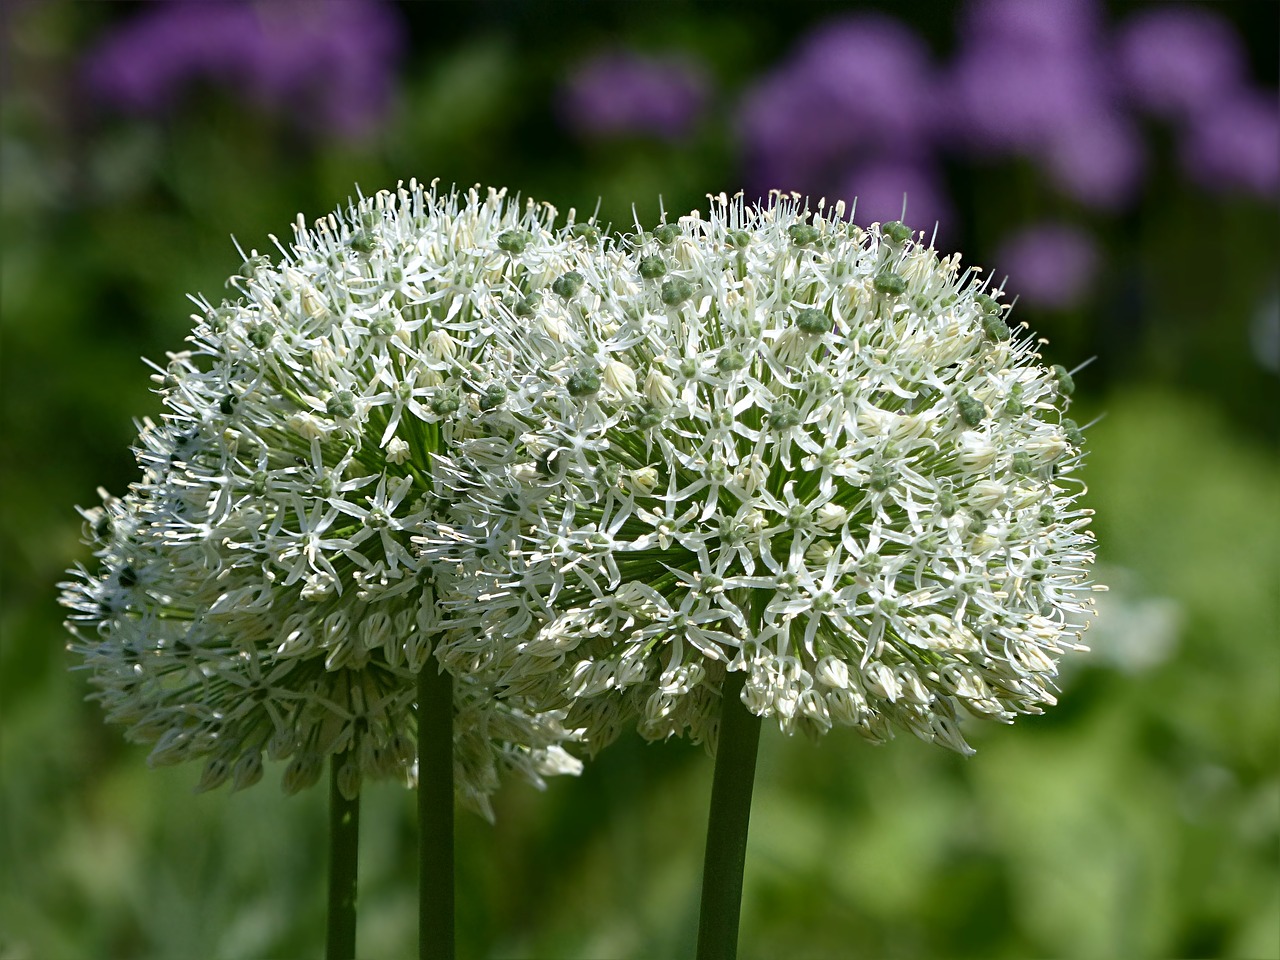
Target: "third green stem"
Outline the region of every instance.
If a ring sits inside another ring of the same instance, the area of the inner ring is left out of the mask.
[[[737,949],[743,880],[752,794],[761,724],[760,718],[750,713],[740,698],[746,677],[745,672],[731,672],[726,676],[721,695],[721,716],[707,834],[697,948],[697,960],[735,960]]]
[[[419,853],[419,960],[453,960],[455,955],[453,710],[452,677],[431,657],[418,674],[418,741],[419,751],[418,784]]]

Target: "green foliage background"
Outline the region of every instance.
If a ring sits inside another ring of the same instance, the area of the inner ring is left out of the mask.
[[[311,217],[403,177],[494,184],[628,224],[633,217],[700,206],[704,193],[735,190],[740,173],[727,114],[734,92],[782,57],[795,37],[834,6],[702,4],[432,3],[405,7],[411,37],[393,116],[376,138],[355,144],[315,139],[210,89],[166,122],[86,117],[73,70],[89,41],[133,6],[45,2],[10,9],[2,124],[3,491],[0,725],[0,958],[318,956],[323,929],[324,791],[287,799],[267,780],[245,793],[192,795],[198,769],[147,769],[145,753],[105,726],[67,652],[54,585],[85,552],[73,504],[92,504],[98,484],[120,493],[134,476],[131,417],[160,413],[140,358],[182,348],[190,291],[215,295],[240,262],[227,236],[263,250],[303,210]],[[1107,260],[1093,298],[1070,312],[1017,312],[1052,341],[1047,355],[1068,366],[1098,356],[1078,377],[1080,422],[1106,414],[1088,433],[1101,580],[1112,583],[1089,653],[1067,665],[1060,708],[1011,728],[973,729],[977,756],[966,761],[912,740],[875,748],[838,733],[816,745],[765,729],[748,861],[743,957],[1280,957],[1280,460],[1276,448],[1277,381],[1250,354],[1249,324],[1277,280],[1277,211],[1265,202],[1211,195],[1184,184],[1156,139],[1145,194],[1136,212],[1109,219],[1065,209],[1095,230]],[[711,762],[681,742],[647,746],[632,737],[543,794],[515,785],[499,796],[497,825],[460,820],[459,919],[462,956],[662,957],[691,954]],[[574,61],[620,39],[642,49],[691,51],[709,65],[721,98],[691,141],[581,143],[557,124],[554,91]],[[412,795],[384,784],[366,792],[358,939],[362,957],[411,956],[416,936]],[[949,173],[952,194],[985,216],[956,241],[973,263],[989,255],[1002,223],[1064,213],[1064,203],[1027,168],[957,164]],[[1277,6],[1219,3],[1253,45],[1256,73],[1275,85]],[[893,9],[941,50],[951,42],[950,4]]]

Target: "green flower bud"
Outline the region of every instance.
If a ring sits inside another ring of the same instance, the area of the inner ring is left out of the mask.
[[[497,242],[499,249],[516,254],[522,253],[533,238],[531,234],[522,230],[508,230],[499,235]]]
[[[1060,365],[1053,365],[1051,369],[1053,375],[1057,383],[1060,394],[1064,396],[1069,396],[1073,394],[1075,388],[1074,379],[1064,366]]]
[[[574,224],[569,229],[570,236],[586,240],[589,244],[599,241],[600,233],[596,225],[583,223],[585,224]]]
[[[559,296],[566,300],[571,299],[581,288],[586,280],[578,271],[570,271],[557,278],[552,284],[552,291]]]
[[[570,395],[576,397],[583,397],[597,394],[601,387],[601,380],[595,371],[588,369],[580,369],[569,376],[566,385]]]
[[[655,229],[654,234],[655,239],[662,245],[667,246],[673,243],[679,232],[678,228],[674,225],[664,224]]]
[[[506,398],[507,391],[501,384],[491,384],[485,388],[481,395],[479,403],[480,409],[485,412],[495,409],[503,404]]]
[[[799,426],[803,421],[800,411],[792,404],[783,401],[775,404],[769,414],[769,424],[772,429],[779,431]]]
[[[744,249],[750,245],[751,241],[751,235],[747,231],[739,230],[729,232],[726,236],[726,240],[729,245],[738,249]]]
[[[982,319],[983,330],[988,339],[995,341],[1004,341],[1009,339],[1011,335],[1010,328],[1001,316],[997,314],[985,314]]]
[[[1061,422],[1061,426],[1066,437],[1074,446],[1081,446],[1084,442],[1084,436],[1082,431],[1076,422],[1069,418],[1064,418]]]
[[[1022,394],[1023,390],[1021,384],[1015,383],[1010,387],[1009,394],[1004,407],[1004,412],[1007,416],[1014,417],[1022,415],[1025,411],[1025,406],[1022,400]]]
[[[356,407],[353,392],[346,390],[340,390],[331,395],[326,404],[326,411],[330,417],[345,419],[351,418],[355,413]]]
[[[747,358],[740,352],[732,348],[726,348],[717,356],[716,367],[722,373],[729,373],[742,369],[747,366]]]
[[[263,270],[268,267],[270,261],[268,257],[261,255],[254,255],[244,261],[241,266],[236,276],[245,279],[253,279]]]
[[[224,305],[213,310],[209,311],[206,318],[210,328],[215,333],[221,334],[225,332],[229,324],[230,319],[236,315],[236,310],[230,306]]]
[[[261,321],[250,328],[247,334],[247,338],[252,345],[259,349],[265,349],[270,343],[275,333],[275,325],[268,321]]]
[[[434,396],[429,405],[432,412],[441,416],[447,416],[455,413],[460,409],[461,399],[457,391],[450,389],[445,389],[440,391]]]
[[[798,246],[805,246],[816,242],[820,236],[820,232],[817,227],[807,224],[795,224],[788,228],[788,233],[793,243]]]
[[[806,334],[815,335],[820,335],[831,330],[833,322],[822,311],[811,308],[806,308],[797,314],[795,322],[797,328]]]
[[[811,393],[820,396],[824,396],[830,393],[834,386],[834,381],[832,377],[824,373],[817,373],[808,381],[807,386]]]
[[[969,427],[978,427],[986,413],[984,405],[970,394],[961,391],[956,398],[956,403],[961,420]]]
[[[661,257],[657,256],[646,256],[640,260],[639,267],[639,274],[645,279],[656,279],[663,276],[667,271],[666,265]]]
[[[667,306],[674,307],[688,300],[693,296],[694,288],[688,280],[679,277],[663,282],[659,299]]]
[[[646,409],[637,416],[635,421],[638,428],[642,430],[647,430],[656,427],[662,423],[663,417],[661,413],[651,408]]]
[[[893,479],[893,475],[889,467],[884,464],[877,464],[872,469],[870,474],[869,483],[872,489],[881,492],[887,491],[892,484]]]
[[[974,299],[976,305],[981,309],[984,314],[1000,315],[1003,312],[1001,306],[997,300],[986,294],[977,294]]]
[[[900,221],[891,221],[881,225],[881,232],[888,240],[896,244],[901,244],[907,240],[912,236],[912,229]]]
[[[898,274],[890,270],[885,269],[876,274],[873,280],[873,287],[879,292],[886,295],[895,296],[903,293],[906,288],[906,281]]]

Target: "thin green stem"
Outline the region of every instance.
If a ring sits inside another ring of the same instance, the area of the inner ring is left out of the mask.
[[[420,885],[419,890],[419,960],[453,960],[455,955],[453,714],[452,677],[431,659],[425,664],[418,675],[418,741],[419,747],[418,792]]]
[[[330,783],[328,909],[326,939],[326,960],[351,960],[355,957],[356,911],[360,795],[348,800],[339,787],[339,771],[346,758],[346,753],[332,755],[330,762]]]
[[[745,672],[733,672],[726,675],[721,698],[721,716],[707,834],[697,948],[697,960],[734,960],[737,950],[742,890],[752,794],[761,725],[760,719],[748,711],[740,697],[746,677]]]

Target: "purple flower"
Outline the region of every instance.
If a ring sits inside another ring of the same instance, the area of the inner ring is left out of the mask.
[[[1187,5],[1171,5],[1147,9],[1131,17],[1121,26],[1116,44],[1118,65],[1131,98],[1144,109],[1168,118],[1183,118],[1205,108],[1243,86],[1245,59],[1240,40],[1232,26],[1219,15],[1202,7]]]
[[[836,183],[851,165],[875,156],[919,149],[930,137],[933,85],[929,53],[922,40],[899,21],[876,14],[860,14],[826,21],[806,36],[789,59],[746,92],[738,110],[739,135],[747,157],[750,181],[762,192],[775,188],[820,194]]]
[[[1128,118],[1116,112],[1101,112],[1078,119],[1055,130],[1042,152],[1049,173],[1063,191],[1082,203],[1095,208],[1112,208],[1120,206],[1131,199],[1139,184],[1144,170],[1143,146],[1139,132]]]
[[[979,0],[967,7],[962,26],[962,43],[948,74],[950,82],[943,87],[939,127],[967,152],[992,155],[1020,154],[1039,161],[1062,192],[1091,207],[1113,208],[1129,200],[1139,184],[1144,166],[1142,139],[1126,113],[1108,49],[1101,36],[1101,8],[1092,0]]]
[[[1193,116],[1182,145],[1182,161],[1192,177],[1206,187],[1217,190],[1241,189],[1265,196],[1274,196],[1280,189],[1280,113],[1275,92],[1246,90],[1222,102],[1210,105]]]
[[[1096,46],[1101,33],[1102,11],[1098,0],[977,0],[965,8],[960,30],[967,44],[978,47],[992,42],[1002,47],[1021,47],[1036,53],[1045,53],[1050,51],[1087,50]]]
[[[199,81],[221,85],[265,108],[284,113],[305,126],[355,137],[369,132],[384,112],[392,95],[392,72],[401,48],[402,26],[393,8],[382,0],[280,0],[270,3],[252,3],[247,0],[169,0],[152,4],[108,34],[87,55],[83,68],[84,82],[93,98],[125,112],[155,115],[171,110],[190,86]]]
[[[1089,292],[1097,271],[1098,255],[1092,236],[1079,228],[1064,223],[1044,222],[1020,230],[1006,238],[996,253],[995,262],[1000,273],[1008,275],[1008,289],[1031,305],[1047,308],[1067,308],[1080,302]]]
[[[1042,148],[1055,137],[1064,125],[1078,126],[1086,123],[1108,100],[1100,78],[1106,75],[1097,55],[1086,58],[1060,51],[1042,55],[1020,46],[995,46],[992,40],[978,47],[962,50],[952,67],[942,123],[964,146],[985,153],[1033,152]]]
[[[680,56],[651,56],[629,51],[615,51],[600,54],[578,65],[562,90],[560,115],[567,126],[586,137],[601,138],[634,135],[647,135],[672,140],[686,136],[698,121],[708,101],[709,81],[705,70],[695,62]]]
[[[941,125],[969,148],[996,153],[1037,151],[1053,139],[1064,125],[1081,126],[1106,109],[1112,98],[1110,72],[1099,37],[1100,11],[1093,0],[980,0],[967,6],[961,24],[961,44],[943,89]]]
[[[937,177],[930,168],[916,161],[898,161],[876,161],[862,165],[847,176],[837,196],[855,208],[851,219],[862,225],[901,219],[910,226],[931,236],[936,226],[941,236],[955,223],[948,199]]]

